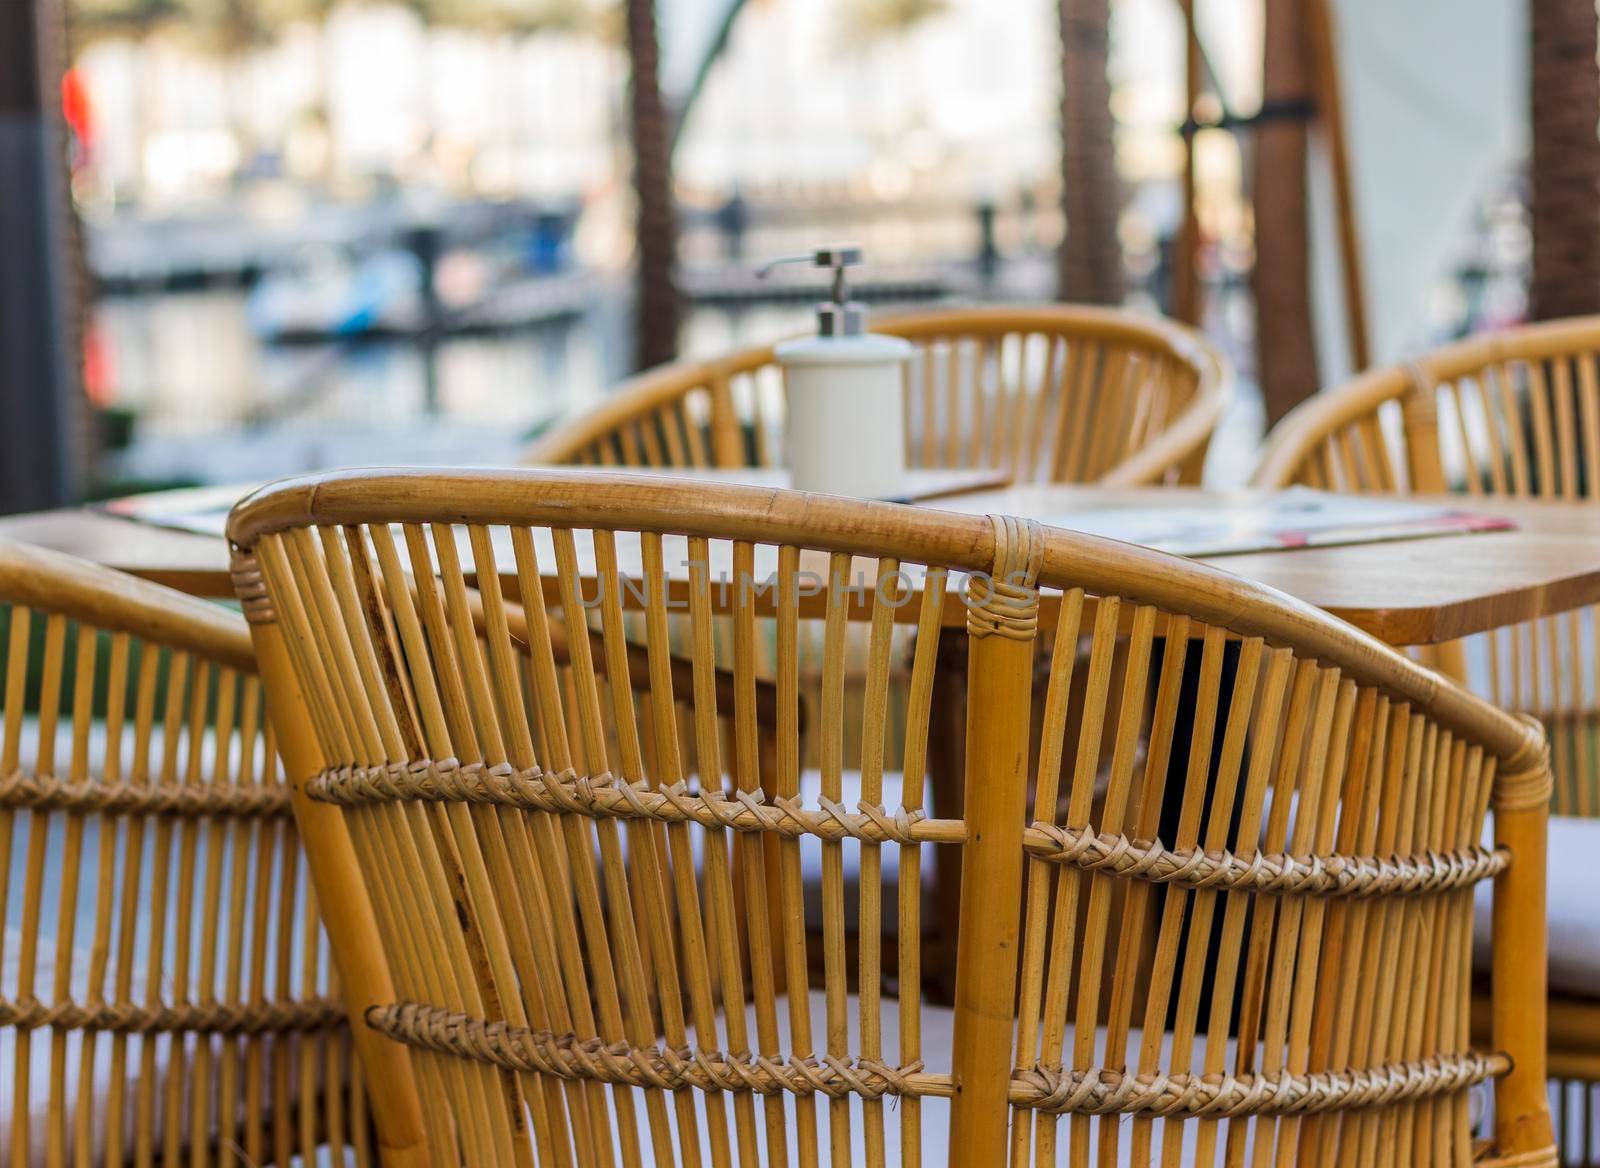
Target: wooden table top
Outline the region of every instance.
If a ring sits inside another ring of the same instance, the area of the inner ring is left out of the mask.
[[[1365,544],[1289,549],[1205,557],[1205,562],[1295,596],[1395,645],[1434,643],[1600,602],[1600,507],[1590,503],[1451,497],[1450,506],[1515,520],[1516,530],[1438,536]],[[87,507],[0,518],[0,537],[24,541],[87,558],[200,596],[230,597],[227,550],[221,538],[139,522]],[[1251,492],[1176,488],[1115,489],[1045,484],[1008,486],[943,497],[927,505],[969,513],[1007,513],[1070,525],[1071,512],[1123,507],[1222,506],[1250,498]]]

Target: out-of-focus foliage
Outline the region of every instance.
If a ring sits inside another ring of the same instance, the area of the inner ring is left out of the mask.
[[[159,32],[191,37],[212,51],[228,54],[270,41],[283,27],[297,21],[322,22],[340,5],[390,5],[410,10],[426,25],[519,35],[547,32],[603,33],[610,5],[596,5],[584,0],[70,0],[70,26],[76,47],[104,39],[142,39]]]
[[[851,16],[858,29],[869,37],[893,37],[907,32],[926,19],[942,14],[949,8],[949,0],[853,0]]]
[[[165,26],[181,23],[186,17],[187,0],[72,0],[68,18],[68,30],[75,47],[99,40],[118,39],[141,39]]]

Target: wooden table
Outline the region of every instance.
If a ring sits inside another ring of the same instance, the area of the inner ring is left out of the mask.
[[[1600,602],[1600,508],[1586,502],[1475,500],[1452,495],[1450,505],[1516,520],[1517,530],[1433,537],[1371,544],[1309,548],[1208,557],[1205,562],[1278,589],[1325,610],[1393,645],[1430,644]],[[72,509],[0,518],[0,537],[25,541],[83,557],[202,596],[231,597],[226,546],[219,538],[132,521],[94,509]],[[1078,486],[1021,485],[944,497],[926,505],[970,513],[1006,513],[1062,522],[1075,511],[1182,504],[1224,505],[1250,494],[1185,488],[1110,489]]]

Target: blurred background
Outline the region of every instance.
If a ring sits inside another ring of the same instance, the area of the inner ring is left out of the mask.
[[[527,440],[645,365],[771,339],[806,327],[818,277],[802,270],[758,282],[759,262],[837,238],[865,244],[861,297],[874,304],[1072,299],[1164,312],[1196,322],[1230,354],[1242,392],[1212,458],[1214,480],[1242,480],[1263,425],[1323,383],[1480,326],[1600,306],[1600,200],[1596,200],[1593,0],[998,0],[6,0],[0,20],[0,157],[44,158],[42,166],[0,166],[0,247],[11,254],[0,290],[0,501],[11,510],[159,486],[244,481],[337,464],[511,460]],[[1528,192],[1529,144],[1577,119],[1588,135],[1559,165],[1587,196],[1542,212],[1567,266],[1537,292]],[[1350,327],[1350,282],[1365,290],[1363,354]],[[1566,113],[1529,108],[1537,68]]]

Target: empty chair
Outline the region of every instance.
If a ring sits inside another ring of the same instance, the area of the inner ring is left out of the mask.
[[[1480,501],[1492,513],[1496,498],[1535,498],[1593,509],[1600,489],[1600,316],[1551,322],[1476,336],[1427,354],[1408,365],[1382,369],[1308,400],[1282,421],[1272,435],[1255,480],[1265,486],[1309,485],[1333,490],[1381,494],[1457,493]],[[1600,842],[1600,738],[1600,658],[1596,655],[1597,609],[1589,608],[1506,628],[1426,651],[1423,656],[1503,707],[1537,714],[1551,739],[1555,780],[1552,811],[1592,822],[1560,825],[1556,853],[1569,877],[1551,884],[1552,1013],[1563,1021],[1552,1028],[1551,1073],[1578,1081],[1559,1095],[1592,1095],[1600,1081],[1600,949],[1590,923],[1600,883],[1585,858]],[[1595,1100],[1575,1104],[1572,1128],[1585,1128]],[[1584,1130],[1580,1155],[1600,1155],[1600,1141]]]
[[[1336,491],[1389,494],[1456,493],[1478,497],[1535,498],[1592,506],[1600,488],[1600,316],[1553,322],[1476,336],[1425,355],[1408,364],[1375,371],[1304,402],[1273,431],[1255,479],[1262,486],[1308,485]],[[1600,726],[1600,676],[1594,655],[1578,649],[1593,636],[1594,612],[1573,612],[1525,626],[1503,629],[1443,653],[1439,662],[1500,705],[1539,714],[1550,733],[1556,777],[1553,808],[1557,814],[1600,815],[1600,753],[1594,738]]]
[[[331,1150],[371,1164],[366,1099],[269,728],[247,627],[238,614],[77,560],[18,544],[0,543],[0,643],[4,653],[0,755],[0,1162],[12,1165],[107,1164],[310,1164]]]
[[[1118,310],[1063,304],[1039,307],[937,310],[873,320],[872,331],[907,338],[917,347],[906,376],[907,466],[915,468],[1000,468],[1019,481],[1098,481],[1123,485],[1198,481],[1211,435],[1229,397],[1221,356],[1198,334],[1172,321]],[[728,468],[783,466],[784,391],[772,346],[766,345],[707,361],[673,364],[645,372],[617,389],[594,412],[570,421],[533,443],[523,458],[529,464]]]
[[[1544,1091],[1543,884],[1548,765],[1543,734],[1323,614],[1224,573],[1126,545],[1018,522],[751,488],[549,472],[345,472],[273,485],[241,504],[229,520],[237,576],[279,722],[315,881],[338,885],[365,929],[334,931],[353,1012],[391,1043],[385,1068],[412,1084],[376,1116],[396,1164],[1277,1164],[1555,1164]],[[951,611],[963,617],[969,650],[964,813],[936,819],[925,809],[929,696],[943,667],[932,633]],[[927,851],[961,856],[955,1007],[923,1003],[920,866]],[[813,617],[825,627],[823,704],[813,715],[822,793],[799,795],[797,629]],[[1474,1050],[1468,1036],[1473,885],[1494,880],[1493,1043]],[[776,751],[756,749],[755,639],[774,627]],[[894,624],[916,625],[907,714],[891,731],[885,703]],[[869,629],[867,701],[847,714],[840,700],[846,624]],[[594,627],[562,673],[544,628],[556,614]],[[668,613],[685,614],[692,642],[687,680],[668,670]],[[1030,750],[1034,657],[1052,644],[1038,752]],[[884,801],[883,760],[893,732],[903,761],[897,804]],[[846,856],[859,867],[856,938],[846,934]],[[623,617],[643,613],[645,661],[631,664]],[[821,886],[802,880],[802,841],[822,848]],[[1473,1089],[1492,1082],[1492,1122],[1469,1105]],[[1185,759],[1172,758],[1179,718],[1194,720]],[[506,599],[523,606],[526,635],[510,634]],[[711,633],[719,617],[734,627],[725,653]],[[860,771],[859,796],[844,803],[845,770]],[[883,887],[884,852],[896,852],[896,880]],[[1479,844],[1492,806],[1496,845]]]

